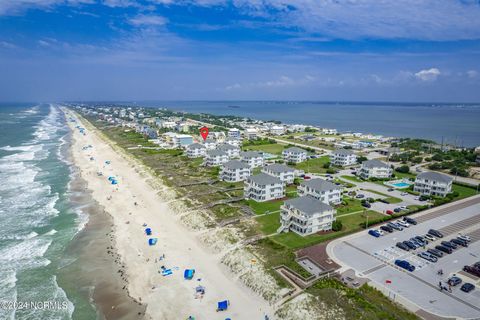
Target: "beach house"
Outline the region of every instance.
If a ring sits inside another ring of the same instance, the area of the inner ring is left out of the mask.
[[[435,196],[444,197],[452,191],[452,183],[453,179],[449,176],[440,173],[434,172],[424,172],[417,175],[415,180],[414,189],[415,192],[418,192],[423,195],[430,195]]]
[[[237,182],[246,180],[251,174],[251,170],[248,164],[237,160],[231,160],[223,164],[219,175],[221,180],[229,182]]]
[[[270,175],[263,173],[261,173],[256,175],[250,176],[245,180],[244,185],[244,195],[246,199],[251,199],[260,202],[283,198],[285,194],[284,183],[279,179]]]
[[[240,148],[238,147],[236,147],[226,143],[224,143],[219,145],[218,145],[216,149],[225,152],[229,157],[230,158],[235,158],[239,157],[240,152]]]
[[[382,179],[391,177],[393,170],[391,166],[377,159],[372,159],[374,160],[369,160],[362,162],[361,167],[359,171],[359,176],[364,179],[377,178]]]
[[[285,128],[283,126],[275,125],[271,127],[270,128],[269,132],[273,135],[280,135],[284,134],[285,130]]]
[[[247,128],[244,132],[246,140],[247,139],[252,140],[257,139],[257,137],[258,133],[256,129],[252,128]]]
[[[227,137],[230,138],[238,140],[241,138],[241,133],[239,129],[235,128],[230,128],[228,131]]]
[[[297,147],[291,147],[286,149],[282,151],[283,158],[286,163],[299,163],[305,161],[307,158],[307,151]]]
[[[187,157],[191,158],[202,157],[206,155],[206,147],[203,145],[198,143],[194,143],[192,144],[187,146],[186,149],[186,153]]]
[[[207,150],[206,153],[204,164],[211,167],[213,166],[217,166],[221,165],[229,160],[228,154],[222,151],[213,149],[215,150]]]
[[[339,166],[347,166],[351,165],[356,164],[357,160],[357,157],[354,152],[348,149],[338,149],[334,151],[333,151],[331,155],[330,156],[330,161],[332,165]]]
[[[236,147],[240,147],[241,143],[241,140],[240,139],[230,138],[232,137],[228,137],[225,139],[225,143],[228,144],[229,144]]]
[[[280,221],[281,225],[278,231],[281,232],[285,232],[292,231],[302,236],[312,234],[321,231],[328,231],[332,229],[332,224],[335,219],[336,210],[329,205],[320,201],[314,197],[308,196],[304,196],[285,201],[281,208]]]
[[[214,140],[212,139],[206,139],[204,142],[204,146],[205,146],[207,150],[212,150],[216,148],[217,144],[218,143]]]
[[[294,169],[283,164],[272,164],[262,168],[262,172],[270,175],[280,179],[282,181],[287,184],[292,184],[294,181],[294,175],[295,171]]]
[[[260,167],[264,165],[264,160],[263,156],[260,152],[252,151],[248,151],[244,152],[240,152],[240,160],[249,164],[250,167],[253,168]]]
[[[328,181],[318,178],[302,182],[297,188],[299,196],[304,196],[309,195],[327,204],[332,205],[341,204],[341,198],[342,188]]]

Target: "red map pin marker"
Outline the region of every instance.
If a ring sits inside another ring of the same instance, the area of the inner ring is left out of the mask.
[[[204,140],[204,142],[207,138],[209,131],[210,130],[206,127],[203,127],[199,129],[201,135]]]

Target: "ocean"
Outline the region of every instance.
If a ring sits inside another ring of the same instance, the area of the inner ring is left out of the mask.
[[[357,132],[377,134],[386,136],[422,138],[452,144],[459,146],[474,147],[480,145],[480,104],[437,104],[415,103],[342,103],[302,101],[162,101],[158,102],[147,102],[138,104],[159,107],[165,107],[175,110],[196,113],[208,113],[218,115],[232,115],[249,117],[264,120],[277,120],[291,124],[298,123],[336,129],[343,132]]]

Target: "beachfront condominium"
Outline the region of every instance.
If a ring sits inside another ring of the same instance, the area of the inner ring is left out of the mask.
[[[191,158],[202,157],[206,155],[206,147],[203,145],[198,143],[194,143],[192,144],[187,146],[186,149],[186,153],[187,157]]]
[[[222,165],[222,168],[219,175],[221,180],[229,182],[237,182],[246,180],[251,174],[251,169],[249,165],[245,163],[238,160],[230,160]]]
[[[354,152],[348,149],[338,149],[334,151],[333,151],[331,155],[330,156],[330,161],[332,165],[339,166],[348,166],[356,164],[357,160],[357,158]]]
[[[235,158],[239,157],[240,149],[241,148],[225,143],[218,145],[216,149],[225,152],[229,157],[230,158]]]
[[[217,142],[215,140],[211,139],[206,139],[203,143],[207,150],[212,150],[216,148],[217,144]]]
[[[246,128],[244,132],[245,138],[251,140],[257,139],[258,132],[257,131],[255,128]]]
[[[239,129],[235,128],[231,128],[228,130],[228,134],[227,137],[230,138],[238,140],[241,138],[241,133]]]
[[[453,180],[450,176],[443,174],[435,172],[424,172],[417,175],[415,180],[414,189],[415,192],[418,192],[423,195],[444,197],[452,191],[452,184]]]
[[[284,161],[288,163],[299,163],[305,161],[307,158],[307,151],[297,147],[292,147],[285,149],[282,153]]]
[[[307,181],[303,181],[297,188],[299,196],[304,196],[309,195],[327,204],[332,205],[341,204],[341,198],[342,188],[328,181],[322,179],[316,178],[318,179],[312,179]]]
[[[208,150],[206,151],[205,162],[204,160],[205,165],[210,167],[217,166],[221,165],[229,160],[228,154],[222,151],[218,150]]]
[[[263,173],[261,173],[256,175],[250,176],[245,180],[244,185],[244,197],[247,199],[251,199],[260,202],[283,198],[285,194],[284,183],[279,179],[270,175]]]
[[[236,147],[240,147],[242,143],[243,142],[239,139],[231,138],[232,137],[228,137],[225,139],[225,143]]]
[[[264,165],[264,158],[262,153],[254,151],[247,151],[245,152],[240,152],[240,160],[249,164],[250,167],[253,168],[260,167]]]
[[[376,159],[372,159],[374,160],[369,160],[362,162],[361,167],[359,171],[359,176],[364,179],[376,178],[381,179],[390,178],[393,171],[391,166],[386,163]]]
[[[269,132],[273,135],[281,135],[285,133],[285,128],[283,126],[275,125],[271,127],[270,128]]]
[[[285,201],[281,208],[280,221],[281,225],[277,232],[285,232],[292,231],[302,236],[304,236],[321,231],[328,231],[332,229],[332,224],[335,219],[336,214],[336,210],[329,205],[320,201],[314,197],[306,195],[308,196],[298,197]]]
[[[272,164],[262,168],[262,172],[270,175],[280,179],[282,181],[287,184],[292,184],[294,181],[294,175],[295,171],[294,169],[283,164]]]

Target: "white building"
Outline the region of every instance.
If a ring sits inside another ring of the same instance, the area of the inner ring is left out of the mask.
[[[229,144],[236,147],[240,147],[241,143],[241,140],[240,139],[236,139],[228,137],[225,139],[225,143],[228,144]]]
[[[321,179],[317,178],[302,182],[298,188],[297,188],[299,196],[304,196],[308,195],[312,196],[320,201],[330,205],[341,204],[341,196],[342,188],[328,181]]]
[[[212,167],[213,166],[217,166],[221,165],[229,160],[228,154],[224,152],[219,150],[207,150],[206,152],[205,161],[205,165],[208,166]]]
[[[280,135],[284,134],[285,130],[286,129],[282,126],[275,125],[271,127],[269,131],[270,131],[271,134],[276,135]]]
[[[220,131],[221,132],[215,132],[213,131],[208,133],[207,139],[213,139],[217,141],[218,142],[223,142],[225,140],[226,136],[224,132]]]
[[[337,134],[337,130],[335,129],[322,128],[321,130],[322,134],[329,135],[335,135]]]
[[[264,165],[264,159],[262,154],[258,152],[252,151],[247,151],[245,152],[241,152],[240,155],[240,160],[244,162],[248,163],[251,168],[260,167]]]
[[[238,147],[233,146],[225,143],[223,144],[218,145],[216,149],[225,152],[229,157],[230,158],[235,158],[239,157],[240,152],[240,148]]]
[[[449,176],[440,173],[434,172],[424,172],[417,175],[414,186],[414,191],[419,193],[423,195],[430,195],[435,196],[444,197],[451,192],[452,188],[452,183],[453,179]]]
[[[333,151],[330,157],[331,164],[337,166],[347,166],[351,165],[356,164],[357,160],[357,157],[353,151],[346,149],[340,149]]]
[[[228,138],[237,139],[238,141],[241,137],[241,133],[239,129],[235,128],[230,128],[228,132]]]
[[[173,140],[174,146],[179,147],[185,147],[191,144],[193,144],[193,137],[189,135],[181,134],[175,134],[177,135],[173,136]]]
[[[294,176],[295,170],[283,164],[272,164],[262,168],[262,172],[270,175],[280,179],[282,181],[287,184],[292,184],[294,181]]]
[[[393,171],[391,166],[377,159],[369,160],[363,162],[359,171],[359,176],[364,179],[374,178],[378,178],[382,179],[391,177]]]
[[[186,147],[186,153],[187,157],[191,158],[202,157],[206,155],[206,149],[204,145],[198,143],[194,143]]]
[[[217,142],[215,140],[211,139],[206,139],[203,143],[207,150],[212,150],[216,148],[217,144]]]
[[[251,199],[260,202],[283,198],[285,194],[284,191],[284,183],[279,179],[275,177],[262,173],[256,175],[250,176],[245,180],[244,187],[244,195],[246,199]]]
[[[288,163],[299,163],[307,160],[307,151],[297,147],[291,147],[286,149],[282,151],[282,153],[284,161]]]
[[[252,140],[257,139],[257,137],[258,133],[256,129],[252,128],[247,128],[244,132],[246,140],[247,139]]]
[[[245,163],[238,160],[230,160],[222,165],[222,168],[220,172],[220,179],[224,181],[231,182],[237,182],[246,180],[251,174],[251,170],[249,166]]]
[[[281,226],[278,230],[279,232],[292,231],[302,236],[312,234],[321,231],[328,231],[332,229],[332,224],[335,219],[336,212],[334,208],[310,196],[304,196],[285,201],[281,208],[280,220]]]

